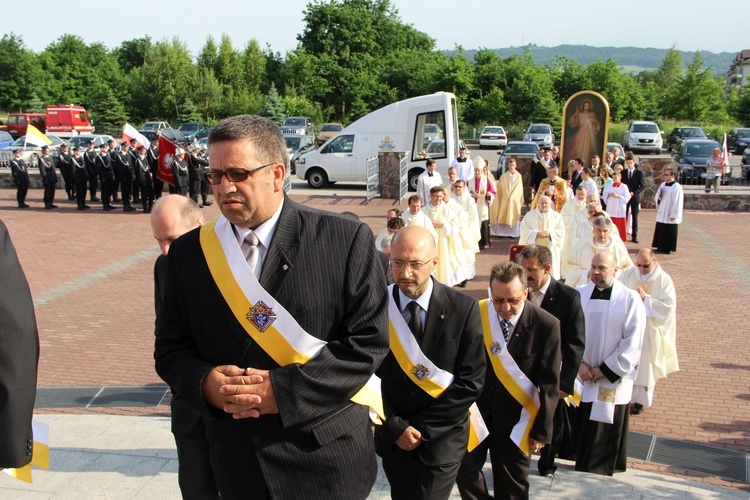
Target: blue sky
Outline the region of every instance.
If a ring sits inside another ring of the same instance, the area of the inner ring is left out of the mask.
[[[594,0],[460,0],[393,0],[402,20],[436,39],[438,49],[453,49],[457,43],[467,49],[508,47],[531,43],[542,46],[566,44],[668,48],[674,45],[685,51],[703,50],[735,53],[750,47],[750,40],[741,25],[747,14],[748,0],[725,0],[713,4],[704,0],[628,1]],[[148,35],[155,40],[177,36],[186,43],[195,57],[209,34],[219,41],[223,32],[229,35],[235,48],[241,49],[252,37],[283,55],[297,45],[296,35],[303,30],[303,12],[309,0],[215,0],[211,2],[200,0],[129,2],[120,7],[103,2],[75,0],[62,4],[48,0],[34,0],[32,10],[29,3],[19,1],[7,2],[1,9],[5,20],[3,33],[13,32],[22,36],[26,47],[38,52],[65,33],[78,34],[87,44],[99,41],[112,49],[123,41]]]

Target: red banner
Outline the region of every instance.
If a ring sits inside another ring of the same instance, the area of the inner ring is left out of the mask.
[[[174,177],[172,169],[172,162],[178,145],[165,138],[160,134],[158,134],[159,146],[159,152],[158,165],[156,177],[166,183],[173,186],[174,184]]]

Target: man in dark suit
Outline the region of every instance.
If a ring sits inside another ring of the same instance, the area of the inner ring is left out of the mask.
[[[12,178],[17,190],[17,198],[18,208],[28,208],[29,206],[25,201],[28,191],[30,180],[28,172],[28,168],[22,157],[20,148],[13,151],[14,158],[10,163]]]
[[[505,262],[493,267],[490,277],[490,300],[480,302],[480,309],[486,308],[489,323],[492,336],[491,352],[485,352],[488,359],[485,387],[477,404],[491,434],[471,453],[467,454],[458,482],[463,498],[490,498],[482,471],[487,449],[490,451],[494,483],[494,499],[516,499],[529,497],[529,481],[530,453],[540,451],[544,445],[551,442],[553,414],[559,398],[560,354],[560,323],[556,318],[527,300],[526,276],[522,267],[514,262]],[[500,363],[507,369],[515,367],[525,375],[525,380],[519,376],[511,377],[525,394],[538,394],[538,402],[529,401],[532,396],[527,396],[522,407],[522,401],[515,399],[506,386],[510,382],[501,380]],[[525,434],[513,439],[512,433],[526,413],[521,413],[526,404],[537,408],[537,414],[525,439]]]
[[[128,212],[136,211],[131,204],[131,191],[133,184],[133,180],[135,172],[133,158],[129,151],[130,146],[127,141],[123,141],[120,148],[115,157],[114,165],[116,174],[120,181],[122,194],[123,211]]]
[[[58,180],[55,168],[55,160],[50,154],[49,146],[44,145],[41,150],[42,155],[39,159],[39,167],[40,175],[44,188],[44,199],[45,209],[55,209],[59,207],[54,204],[55,191]]]
[[[101,200],[96,196],[97,190],[97,185],[99,172],[96,160],[98,153],[95,148],[94,140],[92,139],[87,142],[87,149],[83,156],[85,168],[87,172],[89,185],[90,201],[95,202]]]
[[[395,285],[390,288],[395,306],[389,312],[395,329],[398,321],[409,323],[407,334],[412,336],[423,356],[437,367],[428,370],[429,363],[411,358],[406,370],[402,360],[394,355],[392,338],[392,349],[379,369],[386,420],[375,432],[375,449],[382,458],[383,468],[390,483],[392,499],[435,499],[448,498],[467,447],[469,435],[469,408],[479,396],[483,383],[485,370],[481,324],[476,300],[434,280],[431,275],[437,263],[435,240],[426,229],[418,226],[409,226],[400,230],[393,238],[390,249]],[[426,393],[422,384],[431,371],[441,370],[452,376],[452,381],[439,396]]]
[[[641,169],[636,168],[634,156],[632,152],[628,152],[625,161],[625,168],[622,173],[622,182],[627,185],[631,194],[631,197],[626,206],[626,215],[630,213],[632,225],[631,241],[638,244],[638,219],[640,207],[641,194],[645,188],[645,182],[643,172]]]
[[[562,400],[574,393],[574,383],[585,347],[585,320],[581,307],[579,294],[574,288],[559,282],[550,276],[552,256],[548,248],[540,245],[527,245],[521,252],[521,266],[525,269],[529,295],[528,300],[556,317],[560,323],[562,364],[560,375],[560,399],[554,412],[552,442],[542,449],[538,465],[539,475],[551,477],[556,472],[555,458],[559,452],[561,457],[569,459],[574,458],[573,442],[571,433],[574,407],[567,404]]]
[[[364,499],[371,490],[377,471],[367,406],[351,403],[388,352],[386,288],[381,269],[371,264],[377,259],[369,226],[342,216],[302,207],[283,195],[287,157],[286,146],[278,126],[263,117],[244,115],[225,119],[210,132],[211,169],[207,176],[223,216],[175,240],[167,257],[163,318],[157,318],[155,356],[157,373],[179,393],[188,409],[205,418],[212,466],[222,498],[299,498],[300,493],[334,499]],[[315,345],[316,351],[301,358],[280,342],[268,343],[269,338]],[[217,269],[231,269],[249,289],[227,289],[228,280],[213,277]]]
[[[33,303],[29,287],[5,225],[0,220],[0,287],[3,291],[0,297],[0,378],[0,468],[21,468],[31,461],[33,448],[32,419],[35,398],[39,349],[39,343]]]
[[[71,163],[74,172],[77,207],[78,210],[83,210],[91,208],[90,206],[85,204],[86,198],[86,193],[89,177],[89,175],[84,163],[84,158],[81,153],[80,147],[76,146],[73,150],[73,154],[71,157]]]
[[[532,160],[530,168],[530,184],[537,192],[542,181],[548,177],[548,168],[553,167],[558,165],[552,160],[550,148],[545,148],[541,150],[540,149],[538,157]]]
[[[574,158],[575,167],[571,174],[571,179],[570,179],[573,191],[574,193],[583,180],[581,176],[581,173],[584,167],[584,163],[583,159],[579,158]]]

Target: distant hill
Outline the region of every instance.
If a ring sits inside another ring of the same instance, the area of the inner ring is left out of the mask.
[[[636,73],[643,70],[658,68],[667,52],[667,49],[629,47],[595,47],[584,45],[561,45],[554,47],[545,47],[528,44],[530,52],[537,64],[545,65],[551,63],[555,56],[560,56],[577,60],[584,65],[588,65],[599,59],[605,61],[609,59],[614,60],[627,71]],[[706,67],[710,67],[713,73],[717,75],[725,75],[737,52],[727,52],[717,53],[706,51],[699,51]],[[490,49],[503,57],[523,53],[524,46]],[[685,65],[689,64],[692,60],[694,52],[681,51]],[[465,54],[472,60],[477,50],[465,50]],[[454,51],[443,51],[449,55]],[[739,47],[738,52],[743,48]]]

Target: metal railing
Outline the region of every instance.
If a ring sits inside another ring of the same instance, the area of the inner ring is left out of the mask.
[[[408,191],[408,153],[400,156],[399,169],[399,202],[405,199],[407,195]]]
[[[732,165],[722,174],[720,184],[720,190],[743,191],[750,191],[750,165]],[[692,191],[705,189],[706,181],[705,174],[706,170],[704,166],[683,165],[679,165],[677,180],[683,187],[683,189]]]
[[[368,202],[381,194],[379,157],[377,156],[366,159],[366,169],[367,181],[366,200]]]

